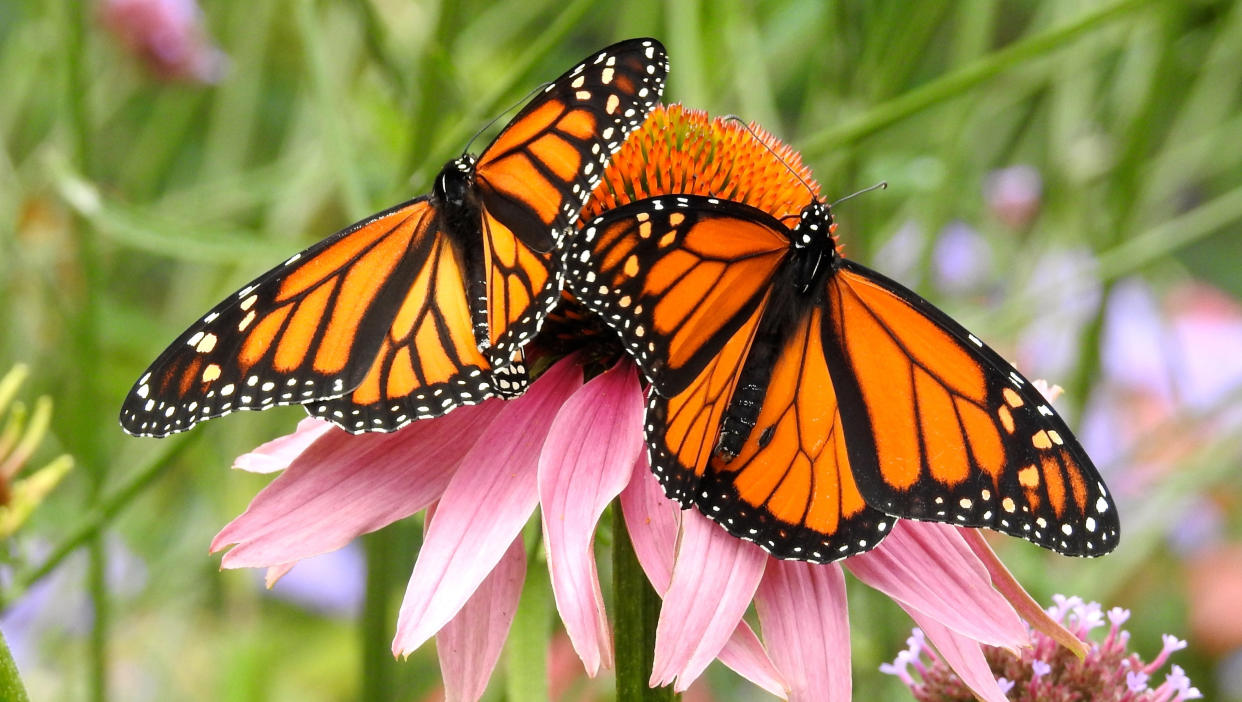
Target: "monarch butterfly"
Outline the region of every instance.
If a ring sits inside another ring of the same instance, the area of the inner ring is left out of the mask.
[[[138,380],[122,405],[121,426],[135,435],[162,436],[188,429],[198,421],[236,411],[295,403],[351,432],[393,431],[418,418],[429,417],[496,395],[512,396],[524,390],[526,379],[520,347],[537,332],[546,313],[559,299],[563,282],[552,253],[562,235],[571,228],[609,158],[660,99],[668,66],[663,46],[652,38],[623,41],[596,53],[540,91],[477,158],[467,154],[446,164],[436,177],[432,192],[363,220],[298,253],[226,298],[175,340]]]
[[[1091,460],[1038,391],[994,351],[934,306],[903,286],[839,255],[830,208],[816,199],[802,209],[792,229],[768,213],[734,201],[701,196],[667,195],[638,200],[590,220],[564,252],[568,291],[616,331],[650,383],[644,430],[651,464],[667,495],[686,508],[695,506],[735,536],[753,541],[778,557],[827,563],[875,547],[900,517],[995,529],[1068,555],[1101,555],[1116,546],[1119,530],[1116,510]]]

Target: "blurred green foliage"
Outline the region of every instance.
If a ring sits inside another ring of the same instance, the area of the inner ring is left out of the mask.
[[[281,259],[361,216],[428,190],[430,178],[487,121],[592,50],[625,36],[652,35],[666,43],[672,64],[666,100],[756,120],[801,151],[828,194],[842,195],[884,179],[890,187],[843,204],[837,215],[848,254],[885,271],[893,251],[909,258],[915,285],[932,266],[932,247],[885,247],[906,226],[934,239],[949,222],[966,221],[986,239],[996,268],[987,290],[958,295],[921,284],[918,289],[1005,351],[1036,316],[1056,313],[1055,302],[1081,294],[1089,306],[1066,376],[1068,414],[1076,417],[1100,372],[1100,293],[1126,277],[1142,277],[1159,292],[1186,280],[1205,281],[1242,296],[1238,239],[1242,207],[1242,4],[1209,0],[1095,3],[964,0],[734,3],[531,0],[508,2],[217,0],[203,5],[205,30],[227,57],[227,69],[215,84],[162,80],[102,26],[101,3],[0,0],[0,368],[28,362],[35,391],[53,396],[58,412],[42,460],[69,451],[80,465],[5,552],[17,584],[4,603],[20,609],[26,585],[50,588],[63,616],[42,619],[20,662],[33,699],[155,699],[264,700],[423,699],[437,684],[432,646],[398,664],[387,653],[399,597],[413,560],[418,526],[400,525],[365,540],[372,559],[362,619],[321,615],[266,595],[253,572],[220,572],[205,546],[268,479],[225,471],[236,454],[292,428],[298,409],[236,414],[197,428],[191,441],[124,437],[114,419],[128,386],[169,340],[219,298]],[[1178,459],[1173,472],[1123,505],[1124,542],[1114,557],[1093,561],[1064,559],[1017,542],[997,541],[1002,556],[1038,599],[1061,591],[1135,609],[1134,640],[1155,649],[1162,631],[1188,636],[1185,582],[1163,539],[1178,500],[1226,485],[1239,459],[1235,441],[1205,441]],[[893,603],[851,582],[855,685],[859,699],[907,699],[900,684],[875,670],[901,647],[910,625]],[[1018,163],[1033,166],[1043,179],[1038,214],[1020,227],[1008,226],[988,209],[982,190],[988,172]],[[1042,255],[1066,247],[1093,252],[1089,280],[1049,280]],[[1226,699],[1214,686],[1216,659],[1193,640],[1179,660],[1210,699]],[[762,694],[721,669],[708,680],[717,700],[762,699]],[[1125,465],[1107,465],[1109,479],[1124,480]],[[48,554],[66,558],[45,578]],[[1210,419],[1186,412],[1179,422]]]

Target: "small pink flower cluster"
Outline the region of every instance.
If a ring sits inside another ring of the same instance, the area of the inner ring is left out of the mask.
[[[101,0],[99,7],[100,18],[105,27],[115,35],[125,47],[141,59],[154,74],[163,79],[208,83],[219,82],[227,67],[227,57],[213,43],[203,22],[202,12],[195,0]]]
[[[1137,654],[1126,650],[1131,635],[1120,627],[1130,616],[1130,611],[1116,607],[1104,612],[1100,604],[1054,594],[1054,604],[1047,613],[1089,646],[1086,656],[1081,658],[1040,632],[1032,631],[1032,646],[1021,649],[1019,657],[1002,648],[985,646],[985,656],[1007,698],[1017,702],[1030,701],[1053,702],[1088,699],[1104,702],[1169,702],[1202,698],[1201,692],[1193,686],[1181,667],[1173,664],[1162,685],[1154,688],[1149,686],[1151,676],[1166,663],[1172,653],[1186,647],[1186,642],[1165,633],[1161,651],[1147,664]],[[908,648],[898,653],[894,661],[880,665],[881,671],[899,678],[920,702],[945,702],[974,700],[972,692],[927,643],[923,632],[916,627],[907,641]],[[1091,640],[1090,633],[1107,623],[1110,628],[1102,641]]]

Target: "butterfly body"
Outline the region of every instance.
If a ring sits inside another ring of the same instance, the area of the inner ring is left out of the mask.
[[[288,259],[222,301],[175,340],[140,377],[122,405],[121,427],[138,436],[162,436],[187,429],[199,421],[238,410],[297,404],[351,432],[393,431],[416,419],[436,416],[490,397],[519,395],[528,383],[521,350],[560,298],[563,279],[552,253],[559,238],[571,229],[612,153],[659,101],[668,67],[662,45],[653,39],[632,39],[596,52],[538,93],[477,157],[467,154],[446,164],[434,179],[431,192],[356,223]]]
[[[609,211],[586,225],[565,256],[570,292],[613,328],[650,383],[645,430],[652,467],[669,497],[703,512],[740,538],[753,540],[778,557],[827,562],[875,547],[899,517],[995,528],[1070,555],[1096,555],[1112,549],[1118,536],[1116,512],[1092,463],[1045,400],[1010,364],[934,306],[901,285],[839,255],[827,205],[808,203],[792,229],[765,212],[738,203],[709,197],[677,195],[644,199]]]
[[[725,462],[732,461],[754,428],[771,376],[773,365],[801,316],[822,302],[824,278],[832,274],[841,259],[831,234],[834,226],[829,208],[816,200],[804,207],[794,228],[789,231],[788,252],[773,274],[771,299],[765,307],[739,375],[737,387],[721,420],[721,428],[715,451],[716,456]],[[761,428],[760,443],[765,446],[772,436],[772,427]],[[769,225],[776,226],[774,219]]]

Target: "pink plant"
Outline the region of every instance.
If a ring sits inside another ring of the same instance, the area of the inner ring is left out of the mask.
[[[100,17],[103,23],[129,50],[140,58],[154,74],[165,79],[213,83],[222,77],[227,64],[226,56],[212,43],[203,24],[202,12],[195,0],[100,0]]]

